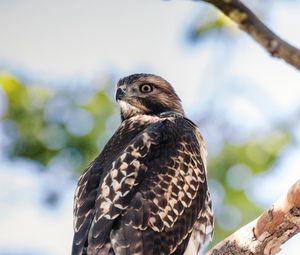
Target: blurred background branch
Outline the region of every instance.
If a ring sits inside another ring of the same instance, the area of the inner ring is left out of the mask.
[[[273,56],[284,60],[291,65],[300,70],[300,50],[291,45],[277,35],[271,30],[262,22],[258,19],[256,15],[239,0],[202,0],[209,3],[210,3],[216,7],[225,14],[236,23],[243,30],[247,33],[263,47]]]

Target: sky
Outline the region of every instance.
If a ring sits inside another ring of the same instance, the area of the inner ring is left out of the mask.
[[[161,75],[173,84],[178,94],[182,97],[185,111],[191,116],[210,106],[231,119],[233,124],[245,132],[249,130],[267,130],[275,123],[293,115],[296,108],[300,106],[300,73],[280,60],[272,58],[248,36],[233,29],[227,39],[217,36],[195,45],[188,44],[185,35],[187,27],[212,8],[202,3],[185,1],[131,0],[126,1],[106,0],[75,0],[43,0],[0,0],[0,68],[22,70],[41,80],[54,82],[64,79],[81,79],[92,80],[104,74],[113,73],[117,79],[134,72],[151,72]],[[43,174],[37,175],[32,166],[24,167],[24,162],[10,163],[0,157],[0,185],[5,192],[0,192],[0,250],[9,250],[13,247],[21,252],[33,250],[37,254],[62,255],[70,253],[72,233],[72,208],[75,183],[70,183],[66,188],[61,205],[54,210],[46,210],[38,201],[43,185],[49,176]],[[269,205],[296,180],[300,178],[300,172],[297,166],[300,156],[300,149],[296,146],[289,149],[284,160],[274,169],[273,176],[259,176],[253,182],[261,188],[262,196],[254,195],[258,203]],[[296,33],[300,22],[300,3],[296,1],[277,1],[272,11],[266,17],[266,22],[282,36],[300,47],[300,33]],[[294,254],[300,240],[299,236],[289,242],[280,254],[285,255]]]

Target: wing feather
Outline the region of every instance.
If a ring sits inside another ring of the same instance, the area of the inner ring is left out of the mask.
[[[113,223],[128,206],[136,190],[134,187],[138,185],[148,169],[146,162],[150,156],[154,146],[160,141],[160,133],[156,131],[161,129],[164,122],[157,122],[135,137],[117,157],[115,161],[112,162],[111,166],[100,185],[95,207],[97,208],[90,229],[88,241],[90,250],[98,251],[103,245],[108,237]]]
[[[95,214],[95,203],[99,189],[99,185],[116,157],[130,142],[133,139],[150,124],[154,122],[157,119],[146,117],[140,120],[137,116],[136,118],[129,119],[123,122],[119,128],[108,142],[101,153],[90,165],[84,172],[79,179],[75,193],[74,200],[74,233],[72,251],[72,255],[81,255],[87,245],[88,234],[89,234],[91,224]],[[139,122],[139,126],[135,124]]]

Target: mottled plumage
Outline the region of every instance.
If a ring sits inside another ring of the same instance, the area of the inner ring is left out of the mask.
[[[136,254],[152,255],[183,254],[187,255],[196,254],[203,245],[206,238],[211,236],[213,223],[210,197],[207,186],[205,162],[206,154],[204,142],[195,124],[185,117],[178,97],[169,83],[160,77],[152,75],[136,74],[120,80],[117,87],[116,99],[120,102],[122,123],[98,157],[93,161],[80,178],[75,196],[74,209],[74,235],[72,255],[97,255],[102,254],[131,255]]]

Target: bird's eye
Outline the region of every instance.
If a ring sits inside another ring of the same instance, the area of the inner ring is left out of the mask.
[[[143,93],[148,93],[153,91],[153,87],[151,85],[147,84],[144,84],[140,86],[140,91]]]

